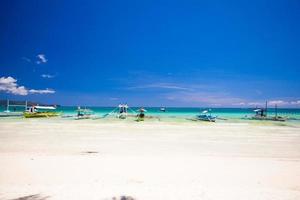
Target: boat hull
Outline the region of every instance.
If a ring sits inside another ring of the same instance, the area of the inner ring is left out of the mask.
[[[60,115],[59,113],[53,112],[40,112],[32,113],[24,112],[24,114],[23,114],[25,118],[40,118],[51,117],[55,117]]]
[[[264,117],[257,116],[250,118],[253,120],[258,120],[273,121],[283,121],[281,122],[286,121],[286,118],[280,117]]]
[[[197,118],[197,120],[211,122],[215,122],[216,121],[216,117],[211,116],[207,115],[198,115]]]

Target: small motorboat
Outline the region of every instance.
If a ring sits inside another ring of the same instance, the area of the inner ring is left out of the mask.
[[[166,112],[166,108],[165,107],[161,107],[160,110],[162,112]]]

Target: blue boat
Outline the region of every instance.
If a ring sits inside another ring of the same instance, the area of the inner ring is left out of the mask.
[[[210,110],[204,110],[201,114],[196,116],[197,120],[212,122],[215,122],[217,117],[216,116],[212,116],[210,112]]]

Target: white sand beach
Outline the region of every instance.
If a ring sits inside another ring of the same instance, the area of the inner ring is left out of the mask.
[[[208,123],[186,122],[177,123],[167,122],[140,122],[115,121],[87,120],[77,121],[41,119],[30,119],[28,120],[4,120],[0,122],[0,200],[6,200],[17,199],[22,200],[43,199],[64,200],[110,200],[114,197],[129,196],[138,200],[181,200],[185,199],[218,200],[300,200],[300,127],[294,126],[283,126],[246,123]]]

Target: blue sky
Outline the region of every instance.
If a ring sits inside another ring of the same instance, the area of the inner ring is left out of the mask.
[[[275,0],[243,1],[96,1],[31,1],[1,0],[0,5],[0,98],[23,99],[66,105],[116,105],[122,101],[137,106],[194,106],[229,107],[249,107],[262,104],[266,99],[283,107],[300,107],[300,4],[299,0],[279,1]]]

